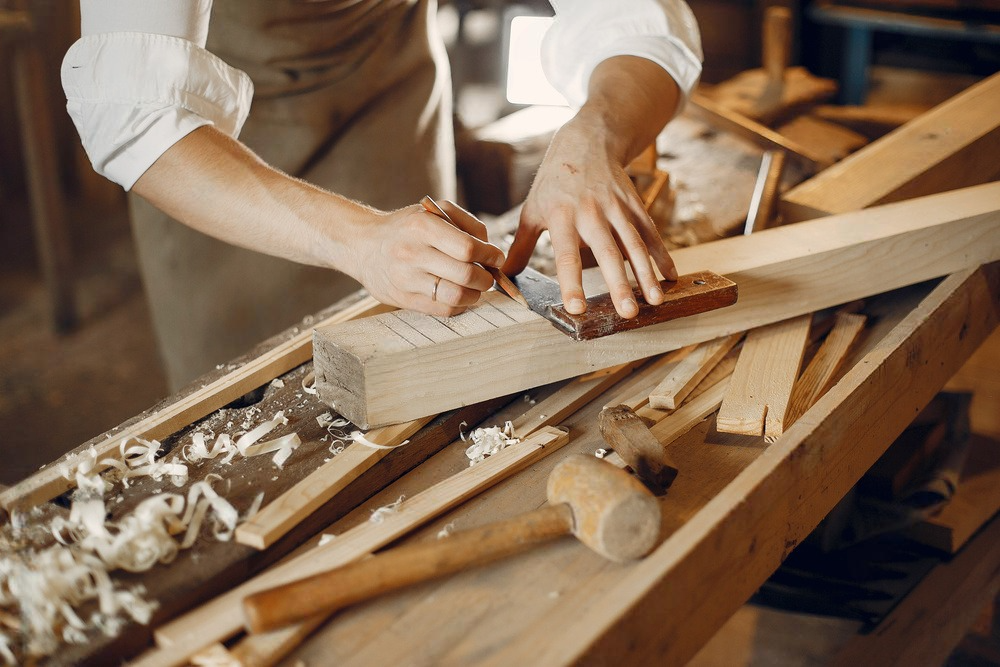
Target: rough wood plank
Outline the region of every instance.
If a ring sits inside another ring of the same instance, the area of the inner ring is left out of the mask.
[[[953,559],[934,568],[871,633],[857,636],[832,657],[830,664],[837,667],[847,667],[864,664],[906,667],[935,667],[946,663],[948,657],[973,625],[984,606],[993,602],[1000,588],[1000,517],[996,517]]]
[[[851,347],[863,330],[867,319],[864,315],[845,313],[838,313],[832,329],[807,367],[795,384],[789,402],[785,422],[786,426],[790,426],[828,390]]]
[[[812,115],[800,115],[777,128],[781,134],[811,148],[825,157],[831,164],[839,161],[870,143],[868,138],[852,130],[832,122],[827,121]]]
[[[220,408],[276,377],[307,361],[312,353],[312,331],[305,331],[202,388],[145,418],[111,438],[95,445],[98,460],[116,456],[120,441],[131,438],[161,439]],[[87,455],[85,450],[75,450],[69,454],[0,494],[0,505],[6,509],[25,508],[50,500],[71,488],[72,482],[63,476],[64,470],[75,465]],[[370,298],[366,298],[315,325],[322,327],[359,318],[385,313],[393,309]],[[97,464],[95,471],[107,468]]]
[[[740,302],[728,308],[591,341],[573,342],[534,313],[530,322],[500,326],[496,331],[415,350],[379,333],[377,317],[317,330],[314,344],[317,384],[321,398],[359,426],[411,419],[500,394],[508,394],[605,367],[664,352],[890,290],[1000,258],[1000,182],[783,227],[676,251],[672,254],[682,273],[707,267],[733,279],[740,287]],[[487,309],[492,301],[507,297],[486,293],[474,310]]]
[[[576,605],[572,614],[548,613],[514,641],[493,645],[480,664],[645,664],[684,664],[822,519],[957,368],[1000,321],[1000,264],[984,269],[964,271],[943,281],[930,295],[868,353],[800,421],[676,531],[658,549],[601,592],[600,604]]]
[[[772,78],[764,68],[747,70],[732,78],[713,86],[709,94],[717,103],[755,121],[768,125],[801,111],[813,105],[831,100],[836,94],[838,87],[834,80],[817,77],[801,66],[785,69],[781,85],[775,86]]]
[[[266,505],[254,516],[235,530],[235,537],[237,542],[262,550],[267,548],[301,522],[304,518],[329,501],[340,491],[430,422],[434,418],[429,416],[401,424],[376,429],[366,434],[365,438],[385,449],[374,448],[358,443],[353,443],[290,489]]]
[[[719,430],[724,432],[762,437],[768,442],[773,442],[783,433],[787,424],[786,414],[794,382],[798,375],[808,339],[811,315],[804,315],[750,331],[743,346],[727,393],[721,407],[717,421]]]
[[[650,407],[660,410],[672,410],[677,408],[691,392],[742,338],[743,333],[733,335],[701,343],[683,358],[667,367],[663,379],[647,396]]]
[[[785,221],[798,221],[908,199],[914,197],[995,180],[1000,176],[1000,115],[996,111],[1000,106],[1000,73],[974,86],[789,191],[783,198],[782,211]]]

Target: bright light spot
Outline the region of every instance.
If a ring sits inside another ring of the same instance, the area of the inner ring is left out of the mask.
[[[553,19],[549,17],[531,17],[524,16],[513,18],[511,22],[507,80],[507,100],[514,104],[523,104],[569,106],[565,99],[547,80],[541,67],[541,43]]]

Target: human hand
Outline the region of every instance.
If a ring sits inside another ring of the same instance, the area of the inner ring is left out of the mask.
[[[623,156],[617,155],[600,139],[602,126],[579,114],[556,134],[536,177],[522,210],[518,229],[502,270],[515,275],[526,266],[541,232],[547,228],[550,235],[563,302],[570,313],[584,313],[586,308],[582,279],[581,245],[590,246],[597,261],[619,315],[630,319],[639,313],[624,265],[627,259],[646,302],[655,305],[663,302],[663,294],[653,268],[653,260],[664,277],[673,281],[677,276],[676,268],[625,170]]]
[[[505,261],[502,251],[487,241],[487,231],[482,222],[460,207],[448,201],[440,203],[450,222],[416,204],[389,213],[377,213],[375,221],[366,228],[360,244],[364,248],[357,258],[361,263],[355,275],[375,298],[384,303],[440,316],[452,316],[460,313],[478,301],[482,292],[493,287],[493,278],[482,265],[498,267]]]

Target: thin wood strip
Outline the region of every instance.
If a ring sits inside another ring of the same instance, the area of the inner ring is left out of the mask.
[[[728,353],[689,394],[685,402],[691,402],[723,380],[731,376],[737,362],[739,349],[738,348]],[[647,405],[636,411],[639,416],[651,424],[657,423],[669,415],[671,411],[658,410]]]
[[[787,409],[794,382],[798,375],[808,340],[811,315],[803,315],[750,331],[743,346],[727,393],[722,403],[717,421],[718,430],[722,432],[764,437],[769,443],[775,440],[783,433]]]
[[[326,545],[313,549],[285,565],[280,565],[156,630],[156,642],[167,651],[147,653],[148,664],[179,664],[202,647],[224,640],[237,632],[241,621],[240,602],[252,583],[263,579],[263,588],[277,584],[284,571],[293,579],[310,573],[336,566],[341,561],[325,566],[341,550],[352,543],[344,538],[351,533],[370,551],[382,546],[513,473],[564,444],[562,432],[552,429],[550,424],[558,423],[625,377],[636,364],[624,364],[611,371],[572,381],[551,396],[535,405],[515,422],[515,432],[522,435],[523,441],[402,502],[396,512],[387,516],[381,524],[363,524]],[[304,559],[308,564],[292,565]]]
[[[731,381],[731,377],[726,377],[702,393],[662,419],[651,427],[651,432],[658,441],[665,446],[689,431],[695,426],[718,409],[722,402]]]
[[[162,409],[106,440],[95,444],[97,460],[116,455],[120,441],[133,438],[161,439],[220,408],[280,375],[308,361],[312,354],[312,329],[297,335],[193,393]],[[30,507],[49,500],[72,488],[74,482],[63,477],[63,471],[73,467],[89,455],[89,447],[69,454],[0,494],[0,507],[10,510]],[[392,308],[367,297],[316,324],[314,328],[325,327],[355,319],[389,312]],[[95,470],[103,470],[107,467],[96,463]]]
[[[235,537],[237,542],[262,550],[267,548],[317,509],[334,497],[337,493],[391,452],[391,449],[380,449],[354,442],[284,493],[266,505],[254,516],[235,530]],[[401,424],[372,430],[365,437],[373,443],[392,448],[400,445],[436,417],[430,416]]]
[[[674,410],[739,341],[744,334],[739,333],[712,340],[698,345],[687,355],[665,369],[666,373],[662,380],[648,395],[648,402],[651,408],[659,410]]]
[[[604,407],[613,407],[617,405],[625,405],[633,410],[637,410],[645,406],[648,402],[650,389],[665,370],[684,358],[694,350],[696,346],[692,345],[662,355],[651,363],[638,374],[634,381],[629,383],[605,403]]]
[[[802,416],[829,388],[836,374],[851,348],[864,328],[867,318],[863,315],[838,312],[834,326],[801,376],[795,383],[789,402],[785,422],[786,426],[790,426]]]

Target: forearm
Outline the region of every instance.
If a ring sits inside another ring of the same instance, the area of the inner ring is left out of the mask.
[[[597,66],[589,81],[587,100],[574,119],[575,123],[594,140],[602,143],[610,158],[623,165],[629,162],[651,143],[669,120],[673,117],[680,100],[679,86],[664,69],[649,60],[633,56],[617,56],[604,61]]]
[[[232,244],[302,263],[340,270],[358,278],[347,242],[379,215],[377,211],[289,176],[267,165],[242,144],[207,125],[189,134],[166,151],[136,182],[133,191],[176,219],[201,232]]]

